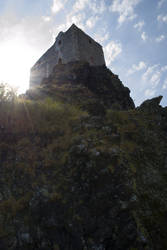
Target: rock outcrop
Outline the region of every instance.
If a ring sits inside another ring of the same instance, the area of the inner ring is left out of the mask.
[[[43,80],[41,86],[30,90],[18,100],[12,93],[1,95],[0,118],[0,249],[5,250],[121,250],[162,250],[167,249],[166,230],[167,195],[167,109],[160,106],[161,97],[146,101],[140,107],[135,109],[133,101],[129,95],[129,91],[113,73],[104,66],[93,67],[83,63],[71,63],[69,64],[56,66],[50,77]]]
[[[152,112],[160,110],[161,106],[160,107],[160,103],[163,97],[161,96],[156,97],[151,99],[149,99],[145,101],[140,105],[139,110],[148,111]]]
[[[71,102],[77,100],[77,97],[79,97],[79,102],[82,106],[82,103],[81,99],[85,98],[88,102],[95,102],[95,106],[94,109],[101,105],[105,108],[111,108],[119,110],[124,110],[133,109],[135,106],[133,101],[130,95],[130,90],[122,84],[117,75],[113,74],[106,66],[91,66],[87,63],[77,62],[72,63],[64,64],[60,64],[55,66],[52,73],[49,78],[43,79],[41,86],[42,92],[49,90],[49,95],[55,96],[59,96],[64,94],[64,100],[71,98]],[[33,96],[31,94],[29,96]]]

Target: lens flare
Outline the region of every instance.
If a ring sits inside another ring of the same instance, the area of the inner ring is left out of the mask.
[[[35,61],[36,55],[35,51],[29,46],[27,42],[21,39],[15,39],[5,42],[1,43],[0,46],[0,82],[2,82],[7,83],[14,87],[18,87],[18,93],[24,93],[29,87],[29,85],[30,69]]]

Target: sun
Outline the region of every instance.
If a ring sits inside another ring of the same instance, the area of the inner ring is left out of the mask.
[[[29,87],[30,68],[32,67],[35,61],[36,55],[35,51],[32,49],[24,39],[18,39],[16,38],[0,44],[0,82],[7,83],[14,87],[18,88],[18,93],[24,93]]]

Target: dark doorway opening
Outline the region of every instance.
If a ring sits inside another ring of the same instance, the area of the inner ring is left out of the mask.
[[[60,58],[59,57],[58,64],[62,64],[62,59]]]

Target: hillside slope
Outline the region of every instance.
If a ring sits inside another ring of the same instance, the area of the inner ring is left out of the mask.
[[[108,80],[99,93],[95,85],[95,77],[102,88],[102,78],[96,74],[92,76],[93,81],[83,83],[82,70],[88,67],[82,65],[77,74],[68,83],[69,72],[62,77],[62,72],[59,79],[52,76],[48,79],[38,88],[29,90],[25,96],[17,99],[9,96],[5,98],[1,94],[0,107],[0,242],[0,249],[9,250],[77,250],[81,249],[118,250],[167,249],[166,229],[167,194],[167,108],[162,108],[159,104],[161,97],[147,101],[135,109],[132,99],[128,96],[130,92],[120,84],[120,97],[123,92],[128,94],[116,101],[116,90],[104,93],[104,89],[110,88],[107,84]],[[115,84],[112,80],[110,84]]]

